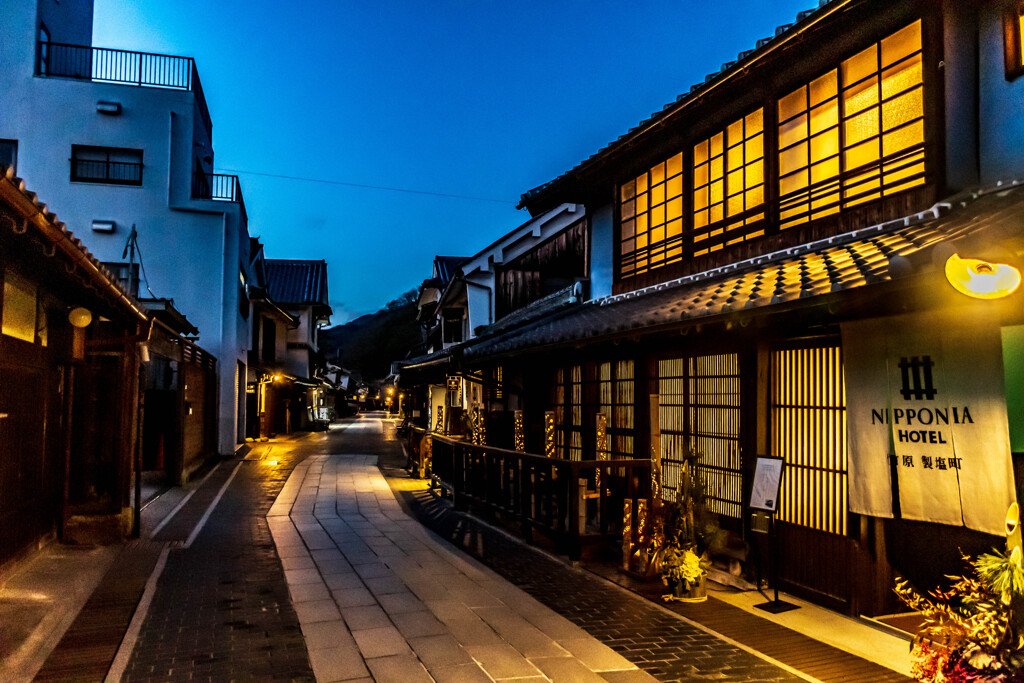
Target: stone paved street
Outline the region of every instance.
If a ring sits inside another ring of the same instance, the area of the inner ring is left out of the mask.
[[[404,456],[390,421],[366,416],[336,424],[330,431],[259,445],[245,461],[224,464],[237,470],[232,477],[221,474],[225,493],[219,501],[208,489],[201,494],[217,505],[190,547],[173,544],[122,680],[134,681],[235,680],[341,681],[373,678],[379,681],[518,680],[690,680],[773,681],[798,680],[792,674],[584,571],[575,569],[516,543],[495,530],[450,513],[432,497],[392,477]],[[180,519],[157,535],[183,536],[191,526]],[[403,491],[399,502],[387,481]],[[442,535],[429,532],[410,511]],[[193,508],[194,524],[204,521]],[[470,551],[477,560],[446,542]]]

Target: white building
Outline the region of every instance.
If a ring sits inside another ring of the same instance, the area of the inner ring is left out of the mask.
[[[93,0],[8,0],[0,5],[0,165],[12,165],[29,186],[53,203],[52,207],[102,262],[128,262],[123,255],[133,225],[137,231],[136,263],[141,259],[141,296],[170,297],[199,329],[199,343],[218,358],[219,452],[230,453],[242,439],[244,420],[244,390],[249,305],[245,292],[249,240],[246,213],[237,177],[213,174],[212,125],[194,59],[91,47]]]

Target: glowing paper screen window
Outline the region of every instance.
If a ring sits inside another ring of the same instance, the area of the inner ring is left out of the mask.
[[[757,225],[764,217],[764,154],[763,109],[759,109],[731,124],[724,130],[697,144],[693,152],[693,233],[694,257],[718,250],[725,246],[763,235],[764,229]]]
[[[682,203],[683,162],[681,152],[655,165],[651,169],[620,185],[620,207],[621,245],[620,273],[624,276],[637,275],[682,259],[683,208]]]
[[[832,70],[778,100],[778,144],[780,228],[786,228],[832,214],[840,210],[911,188],[925,182],[924,115],[921,21],[917,21],[842,62],[839,68]]]

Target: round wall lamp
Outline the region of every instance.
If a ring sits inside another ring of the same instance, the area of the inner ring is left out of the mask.
[[[991,300],[1008,296],[1017,290],[1021,283],[1021,273],[1019,269],[1007,263],[996,263],[974,258],[962,258],[954,252],[946,261],[944,269],[946,278],[957,291],[972,298]]]
[[[80,328],[86,328],[92,321],[93,316],[90,310],[83,307],[75,307],[68,312],[68,320],[73,327]]]

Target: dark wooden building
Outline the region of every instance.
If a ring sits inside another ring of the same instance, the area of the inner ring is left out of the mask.
[[[140,366],[139,345],[147,339],[150,323],[144,310],[35,196],[11,172],[0,176],[0,260],[2,333],[0,337],[0,563],[5,563],[55,536],[69,542],[115,541],[131,529],[130,479],[138,425]]]
[[[1024,312],[1017,287],[966,296],[954,269],[970,260],[974,280],[1023,265],[1024,222],[1024,130],[1024,87],[1020,30],[1021,2],[833,0],[802,14],[581,164],[522,197],[521,205],[537,215],[567,201],[585,205],[590,228],[589,253],[613,263],[612,292],[511,327],[500,322],[448,354],[504,410],[521,409],[525,450],[570,459],[652,457],[659,460],[664,496],[672,497],[686,453],[699,454],[698,470],[720,523],[757,546],[748,499],[758,456],[782,457],[786,466],[777,512],[783,587],[849,614],[894,612],[893,579],[898,573],[927,588],[960,568],[959,556],[1001,546],[1002,515],[1016,496],[1014,474],[1024,450],[1024,377],[1021,366]],[[985,405],[985,418],[965,419],[964,406]],[[608,428],[598,453],[597,416]]]

